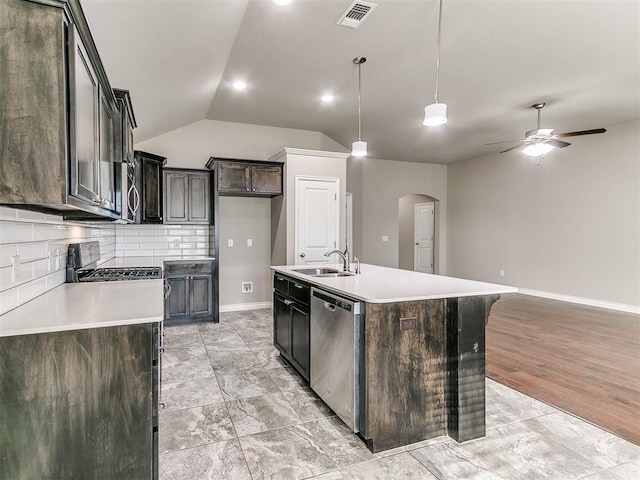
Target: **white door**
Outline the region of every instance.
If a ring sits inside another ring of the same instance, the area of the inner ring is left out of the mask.
[[[423,273],[433,273],[434,257],[434,203],[415,204],[415,225],[414,229],[415,235],[414,270]]]
[[[339,225],[339,178],[304,177],[296,176],[295,183],[295,209],[296,219],[295,226],[296,248],[295,252],[296,264],[307,264],[332,263],[340,261],[335,256],[325,257],[325,253],[338,247]]]

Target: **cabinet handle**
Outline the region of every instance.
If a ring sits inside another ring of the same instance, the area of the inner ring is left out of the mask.
[[[285,305],[289,305],[293,304],[293,301],[286,299],[284,301]]]
[[[296,283],[295,282],[294,286],[299,289],[303,289],[304,288],[303,286]]]

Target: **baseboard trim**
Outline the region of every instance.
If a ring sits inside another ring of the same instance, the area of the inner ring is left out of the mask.
[[[573,303],[596,307],[636,314],[640,314],[640,307],[632,305],[617,303],[581,297],[559,294],[554,293],[528,289],[518,288],[518,292],[527,295],[551,299]]]
[[[219,312],[226,312],[243,311],[259,309],[272,308],[272,302],[253,302],[255,303],[234,304],[220,305]]]

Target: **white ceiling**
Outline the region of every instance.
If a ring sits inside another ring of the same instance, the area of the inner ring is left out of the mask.
[[[287,7],[278,7],[269,0],[81,0],[112,86],[130,90],[138,123],[136,143],[202,119],[208,119],[320,131],[347,147],[357,138],[357,67],[351,60],[360,54],[368,59],[362,67],[362,138],[368,142],[370,157],[432,163],[450,163],[498,152],[506,146],[488,146],[484,143],[523,138],[525,131],[536,127],[536,112],[528,107],[541,100],[548,103],[542,113],[542,124],[559,132],[605,127],[640,118],[640,0],[443,0],[443,13],[439,101],[448,104],[449,123],[441,127],[422,127],[423,106],[434,101],[438,0],[376,0],[378,6],[357,30],[335,25],[352,0],[296,0]],[[245,79],[250,87],[244,92],[233,91],[228,84],[237,77]],[[329,90],[337,96],[333,105],[323,105],[318,97]]]

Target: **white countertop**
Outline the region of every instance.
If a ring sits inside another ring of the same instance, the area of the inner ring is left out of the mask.
[[[517,288],[513,287],[444,276],[428,274],[367,264],[361,264],[361,274],[357,275],[340,277],[314,277],[294,271],[309,268],[333,267],[341,270],[343,265],[302,265],[272,266],[271,269],[319,286],[326,290],[345,295],[357,299],[372,303],[388,303],[421,300],[497,294],[517,292]]]
[[[163,280],[152,280],[72,283],[66,283],[0,316],[0,337],[124,325],[158,322],[163,319]]]
[[[215,260],[215,257],[203,256],[183,256],[178,255],[174,256],[146,256],[124,257],[117,257],[107,261],[99,265],[99,268],[122,267],[163,267],[164,262],[196,261],[199,260]]]

